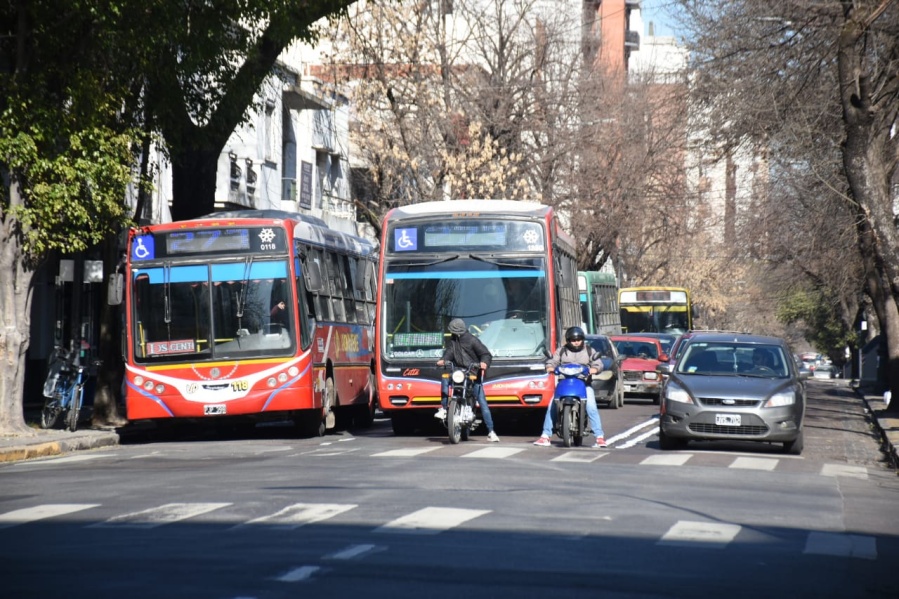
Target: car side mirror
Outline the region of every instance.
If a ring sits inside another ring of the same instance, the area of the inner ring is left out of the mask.
[[[666,363],[661,363],[656,366],[656,371],[664,375],[670,375],[673,371],[673,365]]]
[[[664,353],[660,353],[659,358],[660,362],[669,362],[670,358],[668,354]]]

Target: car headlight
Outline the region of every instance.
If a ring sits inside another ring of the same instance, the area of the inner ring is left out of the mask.
[[[452,374],[452,381],[457,384],[460,384],[464,382],[465,375],[464,371],[460,370],[455,370]]]
[[[679,403],[692,404],[694,403],[688,392],[674,383],[672,383],[669,378],[669,382],[665,390],[665,396],[668,400]]]
[[[775,394],[765,403],[763,407],[778,407],[791,405],[796,402],[796,397],[794,392],[780,392]]]
[[[648,372],[644,372],[644,379],[649,380],[658,380],[659,376],[659,374],[658,373],[654,371],[650,372],[646,371]]]

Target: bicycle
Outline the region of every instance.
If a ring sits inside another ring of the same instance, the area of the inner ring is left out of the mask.
[[[85,384],[91,374],[87,366],[83,364],[76,351],[57,346],[51,356],[43,390],[45,401],[41,413],[40,427],[47,430],[57,426],[60,416],[64,415],[64,425],[67,430],[74,432],[77,428],[84,399]],[[102,362],[96,361],[91,365],[96,369]]]

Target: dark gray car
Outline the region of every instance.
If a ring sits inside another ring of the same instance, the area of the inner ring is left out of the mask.
[[[803,423],[806,401],[805,381],[809,374],[800,372],[785,341],[776,337],[728,333],[694,333],[675,365],[661,363],[657,369],[668,376],[663,389],[660,406],[660,447],[667,450],[683,447],[689,440],[739,440],[783,443],[784,452],[799,455],[803,446]]]
[[[604,368],[602,372],[592,378],[592,385],[598,407],[605,403],[609,408],[616,409],[624,405],[624,392],[622,383],[618,374],[620,360],[615,346],[606,335],[586,335],[586,342],[602,356]]]

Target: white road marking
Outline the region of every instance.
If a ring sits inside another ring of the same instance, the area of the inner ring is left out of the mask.
[[[636,425],[625,431],[612,437],[606,439],[606,442],[610,445],[624,439],[626,439],[631,435],[649,426],[654,426],[654,435],[658,430],[659,417],[653,417],[648,420]]]
[[[694,547],[700,545],[705,548],[723,548],[734,539],[741,530],[741,526],[731,524],[689,521],[677,521],[656,544],[670,546],[689,546]]]
[[[820,474],[824,476],[838,477],[836,476],[852,477],[862,479],[868,479],[867,467],[855,466],[844,464],[825,464],[822,468]]]
[[[693,457],[693,454],[683,454],[679,453],[677,454],[653,455],[646,458],[639,463],[642,465],[655,465],[678,466],[683,465]]]
[[[105,528],[125,528],[148,529],[183,520],[216,510],[231,505],[231,503],[172,503],[141,511],[124,514],[109,519],[101,523],[94,524],[90,527]]]
[[[375,529],[374,532],[381,533],[435,534],[458,526],[470,520],[491,512],[488,510],[482,510],[454,508],[427,507],[394,520]]]
[[[35,521],[73,513],[97,507],[101,504],[45,504],[11,511],[0,515],[0,528],[7,528]]]
[[[859,558],[873,560],[877,559],[876,538],[869,536],[823,532],[809,532],[803,553],[807,554],[824,555]]]
[[[59,464],[80,462],[110,457],[114,454],[84,454],[82,455],[73,455],[62,457],[29,461],[20,462],[16,465],[37,466],[50,466]]]
[[[360,556],[384,548],[371,544],[362,544],[350,546],[333,554],[326,556],[322,559],[345,560],[355,559]]]
[[[590,463],[610,454],[606,452],[570,451],[554,458],[550,461],[558,462]]]
[[[281,582],[297,582],[309,579],[314,573],[320,570],[320,567],[316,566],[301,566],[303,567],[296,568],[274,579]]]
[[[648,438],[658,435],[659,431],[659,427],[657,425],[656,427],[632,439],[626,443],[620,445],[616,445],[616,449],[625,449],[633,446],[643,441]],[[609,443],[608,439],[606,443]]]
[[[357,507],[357,504],[317,504],[297,503],[284,508],[273,514],[250,520],[240,526],[255,524],[270,524],[282,529],[293,529],[307,524],[326,520]]]
[[[524,451],[524,449],[507,447],[486,447],[470,453],[466,454],[460,457],[467,458],[476,458],[497,459],[501,459],[513,456]]]
[[[779,463],[779,459],[765,458],[743,457],[737,457],[729,466],[729,468],[743,469],[762,470],[773,471]]]
[[[411,448],[390,450],[374,454],[372,454],[372,457],[413,457],[437,450],[440,447],[426,447],[424,448]]]

